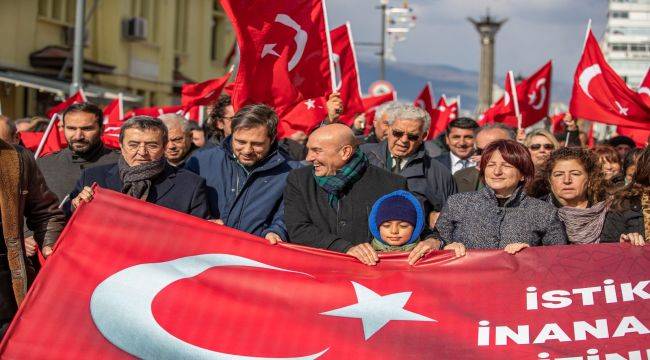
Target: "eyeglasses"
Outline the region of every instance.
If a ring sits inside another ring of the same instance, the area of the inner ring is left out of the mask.
[[[403,131],[396,130],[392,130],[392,135],[397,138],[400,139],[405,135],[405,132]],[[420,135],[407,133],[407,139],[410,141],[417,141],[420,139]]]
[[[531,144],[530,146],[529,144],[529,149],[536,151],[541,149],[542,147],[546,150],[554,150],[554,148],[555,148],[553,144]]]

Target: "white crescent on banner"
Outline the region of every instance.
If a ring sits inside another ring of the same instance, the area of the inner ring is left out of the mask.
[[[646,87],[640,87],[637,91],[637,93],[642,94],[646,94],[644,95],[650,96],[650,88]]]
[[[335,78],[336,80],[334,89],[337,91],[342,87],[342,73],[339,54],[333,53],[331,54],[332,60],[333,64],[334,62]]]
[[[510,102],[510,95],[508,91],[507,90],[504,94],[504,105],[507,106]]]
[[[593,100],[593,96],[589,92],[589,85],[592,79],[598,75],[602,73],[599,64],[595,64],[583,70],[579,77],[579,84],[582,90],[587,96]]]
[[[297,65],[302,57],[308,38],[307,32],[302,29],[299,24],[286,14],[278,14],[275,19],[276,22],[280,23],[289,27],[296,31],[296,35],[294,36],[294,40],[296,44],[296,49],[294,53],[288,63],[288,70],[290,71],[294,69]]]
[[[180,258],[166,262],[139,264],[120,271],[107,278],[95,288],[91,297],[90,308],[92,319],[99,330],[106,339],[119,348],[136,357],[146,359],[201,359],[268,360],[272,359],[307,360],[316,359],[325,353],[329,348],[314,354],[299,357],[279,358],[255,357],[218,352],[199,347],[181,340],[169,333],[158,324],[152,312],[152,303],[157,294],[173,282],[193,277],[214,267],[243,266],[295,273],[312,277],[311,275],[272,266],[243,257],[226,254],[203,254]]]

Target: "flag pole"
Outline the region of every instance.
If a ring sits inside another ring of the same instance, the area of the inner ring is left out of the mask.
[[[119,121],[122,121],[124,117],[123,97],[123,94],[124,93],[120,92],[118,94],[118,105]]]
[[[48,136],[51,132],[54,124],[56,120],[59,115],[56,112],[51,118],[38,146],[34,156],[35,159],[39,159],[38,158],[43,149]]]
[[[199,105],[198,123],[200,127],[202,127],[204,122],[205,110],[205,106],[201,105],[200,107]]]
[[[512,71],[508,71],[509,78],[511,89],[511,94],[515,111],[515,114],[517,119],[517,123],[518,129],[522,129],[522,120],[519,107],[517,95],[516,85],[514,80],[514,76]]]
[[[583,44],[583,52],[586,45],[587,40],[591,31],[592,18],[591,20],[591,17],[588,21],[587,30],[586,28],[585,38]]]

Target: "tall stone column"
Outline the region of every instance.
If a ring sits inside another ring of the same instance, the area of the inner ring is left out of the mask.
[[[493,101],[492,94],[492,90],[494,79],[494,50],[495,36],[499,29],[506,19],[498,21],[490,17],[489,12],[487,15],[477,20],[470,18],[467,19],[473,23],[480,35],[481,51],[481,60],[479,78],[478,100],[479,100],[476,111],[478,114],[482,113],[491,106]]]

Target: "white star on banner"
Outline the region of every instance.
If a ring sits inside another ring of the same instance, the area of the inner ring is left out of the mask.
[[[403,309],[413,292],[404,292],[391,294],[382,296],[367,288],[355,282],[352,282],[357,298],[358,303],[321,313],[323,315],[353,318],[358,318],[362,320],[365,339],[367,340],[389,322],[394,320],[413,321],[437,321],[416,313]]]

